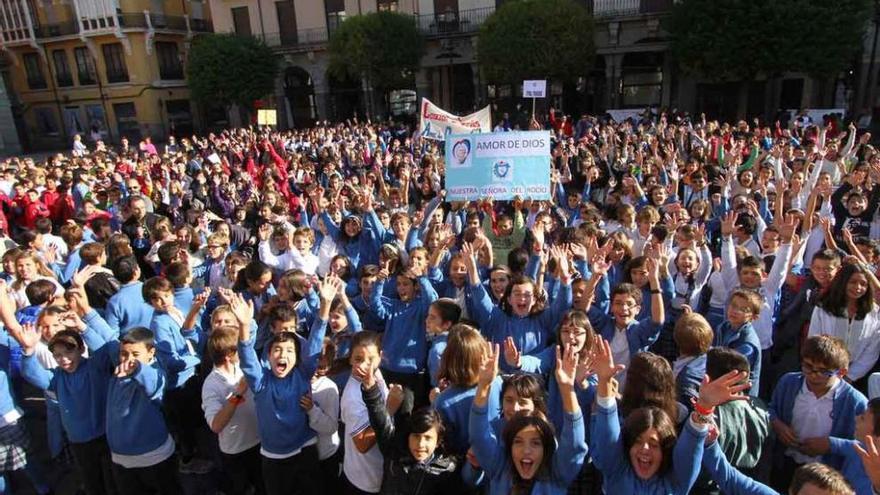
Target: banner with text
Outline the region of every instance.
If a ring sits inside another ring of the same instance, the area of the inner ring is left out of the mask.
[[[491,111],[489,106],[466,116],[458,116],[445,111],[431,102],[427,98],[423,98],[420,111],[420,122],[421,136],[428,139],[444,141],[449,134],[482,133],[491,132]]]
[[[550,134],[544,131],[473,134],[454,134],[446,137],[446,199],[450,201],[471,200],[488,197],[498,200],[512,200],[516,195],[524,199],[547,200],[551,198],[551,175]]]

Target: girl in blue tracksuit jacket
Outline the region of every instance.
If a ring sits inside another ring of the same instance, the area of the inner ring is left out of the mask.
[[[485,287],[480,281],[471,245],[465,244],[462,250],[468,261],[468,273],[470,281],[470,288],[474,301],[474,314],[470,316],[477,322],[483,335],[490,341],[497,344],[503,344],[510,336],[520,353],[524,355],[536,354],[546,348],[550,341],[550,330],[557,327],[565,311],[571,307],[572,294],[567,263],[558,263],[560,270],[560,289],[549,308],[542,310],[541,289],[533,280],[523,276],[514,276],[509,284],[507,292],[500,305],[493,303]],[[508,366],[504,363],[503,367],[506,371]],[[562,257],[556,261],[565,261]]]
[[[409,274],[402,274],[397,277],[397,289],[398,297],[386,299],[382,297],[386,280],[381,278],[372,287],[370,297],[370,309],[379,318],[385,322],[382,344],[382,370],[389,383],[398,383],[404,387],[406,395],[401,411],[408,412],[412,410],[415,398],[425,396],[424,389],[425,380],[420,377],[427,367],[427,337],[425,327],[425,320],[430,306],[437,298],[437,294],[427,277],[422,275],[414,279]]]
[[[557,350],[556,379],[560,386],[565,417],[560,435],[555,437],[551,425],[539,415],[516,414],[504,427],[502,438],[498,438],[492,428],[487,408],[491,387],[497,373],[499,349],[497,345],[493,345],[488,357],[483,360],[479,375],[479,382],[470,415],[470,438],[474,454],[490,480],[489,495],[527,494],[536,495],[561,495],[567,493],[568,487],[581,470],[588,450],[584,435],[584,419],[574,391],[575,371],[578,361],[577,355],[570,349],[562,355]]]
[[[600,339],[592,366],[598,376],[597,395],[598,410],[593,420],[591,438],[593,462],[603,475],[605,494],[632,493],[651,495],[688,494],[699,474],[704,442],[714,407],[727,401],[744,397],[741,392],[748,387],[739,371],[731,372],[703,386],[697,404],[708,415],[692,414],[678,439],[673,419],[660,409],[652,407],[636,409],[625,420],[622,429],[617,409],[617,402],[611,384],[612,378],[624,368],[620,364],[615,366],[610,343]]]
[[[300,405],[300,398],[311,393],[311,380],[317,368],[320,357],[332,300],[345,287],[339,278],[329,277],[322,284],[320,293],[321,303],[319,314],[312,327],[307,342],[293,332],[283,332],[274,336],[268,345],[268,362],[262,362],[254,349],[254,336],[250,329],[255,307],[238,295],[233,296],[230,305],[240,324],[239,356],[241,368],[254,396],[261,440],[261,449],[265,488],[269,495],[287,494],[297,491],[306,495],[316,495],[320,493],[319,478],[314,475],[319,471],[316,433],[309,426],[308,415]]]

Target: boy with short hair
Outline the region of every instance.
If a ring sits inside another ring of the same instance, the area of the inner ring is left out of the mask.
[[[104,369],[110,377],[106,403],[107,441],[110,448],[114,478],[120,493],[144,493],[149,491],[163,495],[175,495],[182,492],[178,479],[177,464],[174,460],[175,444],[168,430],[162,410],[165,377],[155,357],[156,353],[152,332],[146,328],[136,327],[129,330],[117,344],[108,343],[118,349],[118,356],[112,356]]]
[[[150,327],[155,336],[156,355],[166,374],[166,397],[165,404],[169,426],[177,434],[180,450],[182,471],[199,474],[208,469],[206,465],[195,460],[196,441],[195,437],[196,431],[203,423],[197,419],[201,416],[200,405],[201,383],[197,374],[197,366],[202,362],[195,349],[202,337],[199,322],[200,313],[209,295],[209,290],[201,294],[193,301],[191,309],[185,316],[174,305],[173,287],[167,279],[156,277],[147,280],[143,287],[143,297],[153,307],[154,312]]]
[[[80,249],[81,271],[88,267],[93,267],[94,273],[90,275],[83,285],[91,307],[95,308],[102,316],[106,313],[106,308],[109,301],[119,290],[120,284],[114,277],[112,271],[104,267],[107,261],[106,248],[102,243],[90,242],[82,245]],[[78,278],[74,276],[72,280],[75,284]]]
[[[749,378],[752,386],[749,390],[749,395],[755,397],[759,395],[762,360],[761,342],[751,322],[759,317],[763,304],[760,294],[746,289],[736,289],[730,296],[727,307],[727,318],[716,330],[712,344],[717,347],[726,347],[736,350],[746,358],[749,364],[750,372]]]
[[[665,310],[659,278],[659,268],[654,258],[648,258],[645,265],[647,270],[651,297],[651,316],[641,321],[637,319],[642,301],[642,290],[631,284],[623,283],[612,289],[610,299],[604,294],[596,294],[596,288],[607,275],[610,264],[603,259],[592,261],[593,276],[589,279],[586,291],[592,303],[587,316],[597,333],[610,343],[614,357],[614,362],[628,366],[631,358],[637,353],[646,351],[657,339],[665,320]],[[626,370],[616,376],[622,389],[626,379]],[[602,310],[605,299],[610,300],[610,314]],[[607,283],[600,286],[607,289]]]
[[[712,343],[713,333],[711,328],[703,316],[696,313],[686,311],[676,322],[673,331],[673,337],[679,352],[679,356],[674,362],[672,367],[675,378],[678,402],[692,410],[693,400],[698,398],[699,392],[705,373],[707,353]]]
[[[192,306],[195,295],[194,291],[190,286],[193,280],[192,273],[189,263],[177,261],[168,265],[165,270],[165,277],[174,286],[174,304],[183,314],[187,314]]]
[[[821,461],[832,466],[840,466],[839,459],[829,453],[829,437],[852,439],[854,434],[855,418],[866,410],[867,400],[861,393],[844,380],[850,360],[846,345],[839,339],[825,335],[809,337],[803,344],[801,352],[802,371],[784,374],[776,385],[770,405],[772,424],[779,441],[785,448],[784,456],[773,469],[774,486],[785,486],[798,466],[811,462]]]
[[[260,441],[253,393],[249,388],[239,364],[238,347],[238,327],[222,327],[214,329],[208,338],[207,349],[213,365],[212,371],[206,378],[202,387],[202,407],[206,421],[210,428],[218,437],[223,470],[229,478],[230,483],[229,490],[230,495],[245,495],[250,485],[258,495],[265,493],[260,462]]]
[[[315,275],[319,261],[317,256],[312,251],[312,246],[314,242],[314,233],[309,227],[297,227],[292,233],[281,230],[281,235],[291,235],[294,246],[288,246],[286,250],[278,255],[274,254],[269,242],[269,236],[273,233],[271,224],[266,223],[258,231],[260,242],[258,250],[261,261],[278,271],[282,272],[292,269],[300,269],[309,275]]]
[[[153,308],[145,302],[142,292],[143,283],[139,281],[141,273],[137,260],[132,255],[115,260],[112,266],[113,275],[121,285],[116,293],[108,300],[105,313],[107,323],[119,334],[124,334],[130,327],[149,327],[153,314]]]

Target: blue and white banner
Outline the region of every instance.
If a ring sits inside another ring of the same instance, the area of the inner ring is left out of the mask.
[[[524,199],[547,200],[551,199],[551,173],[550,134],[546,131],[531,131],[527,132],[508,132],[473,134],[455,134],[447,136],[445,165],[447,201],[473,200],[488,197],[498,200],[510,200],[517,196]]]

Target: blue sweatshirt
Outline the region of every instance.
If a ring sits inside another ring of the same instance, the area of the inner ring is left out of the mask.
[[[254,397],[262,449],[274,455],[285,455],[300,449],[308,442],[314,439],[316,435],[309,425],[307,413],[299,404],[300,399],[311,392],[311,379],[317,367],[327,326],[327,320],[316,319],[307,341],[301,343],[296,365],[284,378],[278,378],[270,368],[262,363],[254,349],[254,333],[248,341],[239,343],[240,365],[249,386],[254,393]]]
[[[598,401],[598,410],[593,419],[592,440],[592,456],[596,467],[602,472],[604,492],[608,494],[677,495],[685,495],[689,493],[695,482],[700,471],[700,464],[703,454],[703,445],[708,429],[699,430],[688,420],[677,441],[673,451],[672,467],[665,473],[658,473],[646,481],[636,476],[629,459],[629,455],[624,449],[620,420],[616,400],[612,399],[609,406]]]
[[[136,327],[149,328],[153,313],[153,308],[144,301],[142,293],[143,283],[136,281],[120,287],[119,291],[110,298],[106,306],[105,315],[107,323],[120,335],[124,335],[130,329]]]
[[[746,323],[738,328],[734,328],[729,321],[724,321],[720,326],[716,327],[715,333],[713,341],[713,346],[720,347],[727,347],[737,351],[744,355],[750,364],[750,382],[753,384],[749,390],[749,395],[756,397],[760,389],[759,379],[761,374],[761,354],[762,352],[760,340],[752,324]]]
[[[530,495],[565,495],[571,483],[581,471],[588,449],[584,439],[585,429],[582,412],[566,413],[561,433],[557,438],[558,445],[553,455],[549,477],[535,480]],[[506,447],[494,432],[486,409],[473,406],[469,418],[470,443],[482,468],[490,480],[489,495],[507,495],[511,493],[512,485],[512,473],[515,469],[511,464]],[[607,492],[611,493],[626,493],[624,492]]]
[[[629,346],[630,357],[634,356],[638,353],[647,351],[650,346],[658,339],[663,324],[656,324],[650,316],[642,321],[634,320],[628,323],[626,330],[626,335]],[[590,321],[597,333],[610,342],[613,340],[616,330],[615,318],[601,309],[595,304],[588,310],[588,316]]]
[[[832,421],[832,427],[829,436],[844,439],[852,439],[854,435],[855,423],[855,417],[866,410],[868,401],[863,394],[842,379],[834,392],[831,417]],[[770,419],[778,419],[788,425],[792,424],[795,401],[804,384],[804,375],[800,372],[793,372],[782,375],[775,388],[769,405]],[[830,453],[822,456],[822,462],[838,469],[842,463],[838,457]]]
[[[377,281],[371,290],[371,310],[386,323],[382,343],[383,352],[382,366],[392,372],[414,374],[426,369],[427,353],[427,339],[425,327],[425,320],[430,304],[438,298],[429,280],[424,276],[418,278],[419,289],[411,301],[405,302],[395,299],[383,299],[381,295],[384,287],[385,280]]]
[[[539,314],[522,317],[507,313],[493,303],[483,284],[470,285],[474,301],[474,313],[471,315],[478,324],[482,334],[489,340],[502,346],[507,337],[512,337],[517,348],[524,355],[535,354],[546,348],[553,334],[558,326],[565,311],[571,307],[572,293],[570,284],[562,285],[559,293],[550,306]],[[505,362],[501,364],[504,371],[509,368]]]
[[[438,335],[434,336],[431,340],[428,355],[427,365],[430,377],[430,382],[432,387],[438,387],[438,376],[441,359],[447,345],[448,337],[448,333]]]
[[[167,441],[169,434],[162,411],[162,401],[165,379],[157,360],[147,366],[139,362],[136,369],[129,377],[119,378],[114,375],[114,368],[118,363],[119,341],[112,341],[106,344],[107,348],[106,355],[111,359],[101,365],[102,371],[109,379],[106,406],[106,436],[111,452],[130,456],[143,454],[156,450]]]
[[[717,442],[713,442],[710,446],[706,447],[703,456],[702,465],[715,483],[717,483],[722,492],[739,495],[780,495],[779,493],[767,486],[750,478],[739,471],[729,463]],[[868,495],[872,495],[872,491],[868,490]],[[856,494],[862,495],[862,491]]]
[[[193,289],[189,287],[174,288],[174,305],[185,315],[187,315],[192,306],[195,295]]]
[[[469,424],[472,404],[476,393],[476,386],[466,388],[455,386],[450,386],[439,394],[434,403],[434,407],[441,415],[445,429],[445,446],[447,453],[459,455],[465,454],[469,447]],[[486,410],[491,418],[499,417],[501,412],[500,403],[502,381],[501,377],[496,377],[491,386]]]
[[[194,351],[200,340],[200,330],[197,326],[192,329],[184,331],[179,323],[167,313],[156,311],[153,316],[150,327],[154,334],[157,358],[166,374],[167,384],[169,391],[183,386],[195,373],[195,368],[202,361]]]
[[[830,437],[830,453],[843,459],[840,471],[855,491],[857,495],[874,495],[874,493],[871,481],[866,472],[860,456],[855,449],[856,444],[861,446],[864,450],[865,446],[863,442]]]
[[[106,370],[114,368],[112,356],[107,353],[114,351],[118,353],[118,346],[104,345],[106,340],[97,332],[88,327],[81,335],[92,352],[90,358],[83,357],[75,371],[70,374],[58,368],[51,370],[44,369],[34,355],[25,356],[22,365],[22,374],[32,385],[55,395],[59,406],[61,421],[68,438],[73,443],[84,443],[105,435],[105,406],[109,382]]]

